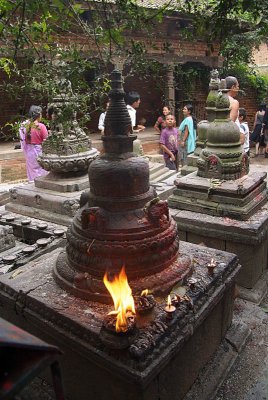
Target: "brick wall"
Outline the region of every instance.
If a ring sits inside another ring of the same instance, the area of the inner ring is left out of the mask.
[[[253,54],[254,62],[255,62],[257,66],[267,66],[268,64],[268,46],[266,43],[262,43],[259,47],[258,49],[254,49]]]
[[[256,93],[253,89],[249,88],[242,88],[245,92],[245,96],[241,97],[238,98],[240,106],[241,107],[245,108],[247,113],[247,121],[251,132],[253,129],[254,120],[257,109],[258,109],[259,103],[257,99]]]

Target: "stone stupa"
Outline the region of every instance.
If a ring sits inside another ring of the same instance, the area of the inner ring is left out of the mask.
[[[112,89],[109,95],[110,99],[110,105],[107,112],[103,140],[104,153],[90,164],[88,174],[90,185],[90,189],[87,200],[77,213],[67,234],[67,244],[66,251],[59,256],[54,273],[57,281],[64,289],[80,297],[106,302],[109,297],[103,284],[103,277],[106,270],[112,273],[118,273],[123,265],[127,266],[128,277],[134,291],[139,293],[145,287],[156,293],[162,293],[191,271],[190,257],[184,255],[179,257],[179,240],[175,221],[169,218],[167,203],[156,197],[156,192],[150,184],[149,179],[149,164],[144,157],[136,155],[133,151],[133,141],[137,138],[133,132],[129,115],[124,99],[121,77],[119,71],[113,71],[112,76]]]
[[[253,287],[267,267],[268,229],[267,194],[266,172],[249,172],[249,157],[243,151],[240,141],[240,134],[238,126],[230,119],[230,104],[224,80],[221,80],[221,87],[216,100],[216,116],[213,122],[207,123],[207,139],[205,148],[201,152],[197,163],[198,171],[176,180],[176,188],[169,199],[169,206],[174,209],[172,213],[178,224],[183,238],[194,243],[204,243],[208,246],[236,253],[243,267],[238,278],[239,285],[248,288]]]
[[[91,140],[79,126],[76,116],[76,111],[74,107],[75,100],[73,94],[70,82],[66,80],[60,80],[58,83],[60,89],[60,94],[54,97],[53,102],[48,105],[48,111],[51,115],[51,129],[48,137],[42,144],[42,153],[38,158],[38,162],[45,170],[50,171],[48,175],[36,178],[34,182],[27,185],[18,186],[10,190],[11,194],[11,202],[6,205],[6,209],[17,213],[50,221],[65,225],[69,225],[73,216],[78,209],[80,204],[80,198],[82,191],[88,188],[88,180],[87,171],[90,163],[98,156],[99,152],[92,145]]]

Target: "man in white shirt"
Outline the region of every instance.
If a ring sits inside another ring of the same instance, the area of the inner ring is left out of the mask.
[[[139,132],[144,130],[145,128],[145,126],[141,125],[136,125],[136,109],[139,107],[140,103],[141,102],[139,93],[135,91],[132,91],[128,93],[127,98],[127,108],[130,116],[133,129],[134,132]]]
[[[99,118],[98,127],[98,128],[101,132],[103,135],[105,126],[104,123],[105,119],[107,110],[108,110],[109,104],[109,102],[107,102],[106,105],[106,111],[102,113],[101,114]]]
[[[249,156],[249,129],[248,124],[246,121],[246,110],[243,108],[239,108],[239,113],[240,131],[240,140],[243,147],[243,151]]]

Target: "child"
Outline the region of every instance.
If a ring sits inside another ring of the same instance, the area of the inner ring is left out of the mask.
[[[178,144],[178,132],[175,126],[176,124],[175,117],[170,114],[166,116],[166,126],[161,132],[160,141],[160,145],[163,151],[164,160],[167,167],[172,170],[177,170],[177,166]]]
[[[248,156],[250,155],[249,146],[249,129],[248,124],[246,121],[246,110],[243,108],[239,108],[239,114],[240,132],[240,139],[241,143],[243,146],[243,150]]]

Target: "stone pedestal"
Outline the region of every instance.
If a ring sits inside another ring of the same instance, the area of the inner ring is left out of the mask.
[[[251,216],[263,205],[267,202],[267,184],[265,180],[267,172],[253,172],[239,179],[226,181],[217,179],[210,179],[198,177],[196,173],[193,173],[175,181],[176,187],[173,193],[169,198],[169,207],[198,212],[216,216],[234,218],[240,220],[246,220]]]
[[[156,307],[151,313],[137,317],[138,330],[129,347],[122,350],[109,348],[101,339],[102,323],[111,306],[83,300],[66,294],[53,280],[52,271],[60,250],[53,251],[48,258],[40,258],[33,268],[31,264],[23,267],[21,273],[10,280],[8,274],[0,278],[0,304],[1,316],[48,342],[57,346],[63,351],[62,362],[63,379],[67,397],[73,400],[85,400],[90,397],[99,400],[107,399],[114,400],[122,399],[135,400],[158,400],[183,399],[197,377],[199,372],[210,359],[223,339],[232,319],[234,281],[239,269],[236,255],[181,242],[180,251],[181,256],[190,254],[195,264],[193,276],[201,281],[202,289],[197,292],[188,286],[187,293],[191,301],[182,301],[176,310],[173,319],[168,320],[164,310],[167,298],[158,298]],[[216,259],[217,265],[214,275],[208,275],[206,265],[212,258]]]
[[[267,261],[268,241],[268,218],[266,173],[258,172],[253,172],[235,181],[220,181],[197,177],[196,173],[191,174],[177,181],[177,186],[169,200],[169,206],[178,209],[170,211],[177,223],[181,239],[194,243],[203,243],[210,247],[232,252],[238,255],[242,268],[237,281],[241,286],[252,289],[268,265]]]
[[[76,184],[73,179],[68,182],[66,180],[58,181],[53,181],[50,186],[48,180],[45,180],[41,183],[47,188],[39,188],[32,184],[24,185],[11,189],[11,202],[5,205],[6,210],[14,212],[23,215],[44,220],[46,221],[53,222],[67,226],[70,224],[75,213],[79,208],[79,201],[82,191],[68,191],[68,188],[73,189]],[[83,181],[88,183],[88,179],[86,175],[86,180]],[[48,189],[48,187],[52,187],[54,189]],[[38,184],[41,184],[40,179]]]
[[[180,237],[185,241],[198,244],[202,243],[207,246],[217,249],[228,251],[237,254],[240,263],[242,267],[237,278],[237,283],[243,287],[251,289],[254,287],[262,275],[268,269],[268,203],[246,221],[239,221],[231,218],[208,215],[191,211],[179,210],[171,210],[171,214],[178,224]]]

